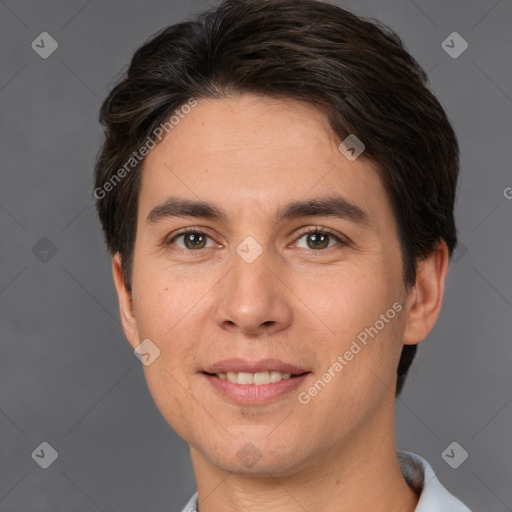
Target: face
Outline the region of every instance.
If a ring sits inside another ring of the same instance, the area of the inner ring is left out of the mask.
[[[325,119],[313,107],[297,102],[246,95],[218,100],[201,100],[146,157],[142,174],[133,265],[132,312],[123,314],[124,331],[134,348],[148,338],[161,354],[143,369],[152,395],[163,417],[192,448],[194,456],[225,470],[252,473],[271,471],[280,475],[315,463],[326,453],[339,453],[358,436],[391,428],[397,365],[402,347],[408,297],[402,279],[402,262],[397,229],[389,200],[372,164],[362,156],[352,161],[341,153]],[[208,203],[210,208],[193,208],[176,200]],[[313,201],[324,201],[323,208],[312,208]]]

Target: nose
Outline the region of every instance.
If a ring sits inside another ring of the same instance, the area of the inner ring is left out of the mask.
[[[279,270],[269,251],[263,251],[254,261],[248,262],[236,253],[234,254],[231,270],[223,281],[217,292],[216,322],[222,329],[241,333],[247,336],[256,336],[273,334],[288,327],[292,321],[292,309],[290,301],[292,294],[290,290],[278,275]]]

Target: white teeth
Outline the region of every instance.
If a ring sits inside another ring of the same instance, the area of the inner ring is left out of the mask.
[[[238,377],[237,382],[240,384],[252,384],[253,382],[253,374],[245,372],[238,372]]]
[[[252,373],[246,372],[235,372],[219,373],[215,375],[222,380],[226,380],[232,383],[236,383],[245,385],[250,384],[261,385],[291,378],[291,373],[284,373],[277,371],[265,371],[263,372]]]
[[[227,372],[227,380],[232,383],[237,383],[238,374],[235,372]]]
[[[258,372],[253,375],[253,384],[259,385],[263,384],[267,384],[270,383],[270,374],[267,370],[263,372]]]
[[[271,371],[270,374],[270,382],[278,382],[280,379],[281,381],[281,372],[277,371]]]

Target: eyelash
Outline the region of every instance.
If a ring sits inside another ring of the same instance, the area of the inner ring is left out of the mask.
[[[309,234],[326,234],[333,238],[342,246],[349,246],[350,242],[346,239],[338,235],[332,230],[328,228],[315,227],[313,228],[307,228],[299,232],[296,241]],[[194,228],[185,228],[177,232],[170,240],[163,242],[166,247],[170,246],[175,240],[181,236],[189,234],[202,234],[212,239],[212,237],[205,232]],[[194,250],[178,248],[181,251],[185,253],[200,253],[202,250]],[[324,252],[335,247],[331,247],[319,250],[310,249],[309,252]]]

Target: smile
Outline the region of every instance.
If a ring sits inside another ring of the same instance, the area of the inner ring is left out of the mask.
[[[215,374],[210,374],[202,371],[202,374],[213,389],[216,395],[220,395],[222,398],[240,405],[261,405],[270,403],[280,399],[286,398],[294,390],[294,398],[298,388],[312,372],[308,372],[293,376],[290,372],[284,373],[277,371],[265,371],[256,373],[240,372],[230,372]]]
[[[226,380],[233,383],[244,385],[248,385],[252,384],[257,385],[263,385],[288,379],[298,376],[287,372],[282,372],[275,370],[270,371],[264,371],[255,373],[243,372],[235,372],[219,373],[215,375],[222,380]]]

